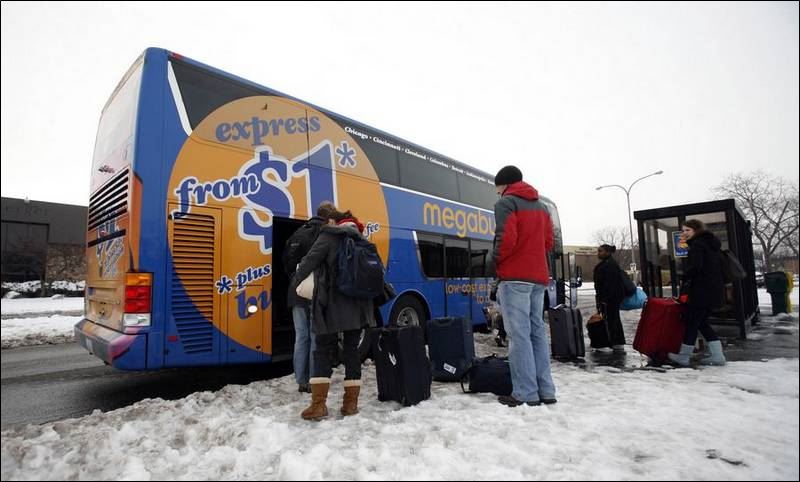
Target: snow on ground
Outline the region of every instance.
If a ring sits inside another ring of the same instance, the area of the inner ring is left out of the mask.
[[[337,415],[343,393],[341,368],[336,371],[327,407],[335,416],[320,422],[305,422],[299,416],[310,396],[297,393],[293,375],[244,385],[230,385],[217,392],[199,392],[179,400],[148,399],[119,410],[2,432],[2,479],[7,480],[62,480],[66,479],[121,480],[191,479],[214,480],[258,479],[277,480],[371,479],[474,480],[562,479],[566,480],[687,479],[724,480],[735,479],[798,480],[798,359],[778,359],[765,362],[733,362],[724,367],[668,370],[664,373],[644,370],[626,371],[603,366],[588,371],[572,364],[553,365],[559,403],[549,406],[508,408],[497,403],[494,395],[465,395],[458,384],[433,383],[431,399],[411,408],[377,400],[374,366],[366,364],[359,415],[343,418]],[[486,351],[491,341],[490,334],[475,336]]]
[[[82,312],[84,309],[84,297],[64,297],[62,298],[28,298],[6,299],[0,300],[0,304],[2,317],[17,317],[20,315],[26,315],[46,313],[63,313]]]
[[[64,343],[74,341],[74,325],[81,320],[82,316],[53,315],[49,316],[4,319],[0,320],[2,349],[23,346]]]
[[[74,340],[73,327],[81,319],[84,306],[84,298],[21,298],[17,299],[1,299],[0,303],[2,307],[0,323],[0,334],[3,349],[23,346],[72,342]]]

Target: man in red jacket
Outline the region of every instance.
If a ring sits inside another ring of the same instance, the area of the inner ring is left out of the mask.
[[[556,403],[555,388],[551,375],[549,343],[543,320],[544,293],[549,283],[549,273],[546,253],[553,249],[553,228],[550,216],[544,204],[538,200],[538,192],[530,185],[522,181],[522,172],[516,166],[506,166],[496,174],[495,183],[500,198],[495,205],[496,229],[493,252],[499,284],[497,295],[506,329],[510,337],[509,354],[513,391],[510,396],[499,396],[500,403],[514,407],[524,403],[530,406]]]

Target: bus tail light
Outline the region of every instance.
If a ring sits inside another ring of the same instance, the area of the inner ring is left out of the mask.
[[[125,297],[123,322],[124,326],[149,326],[151,321],[152,295],[152,273],[126,273]]]

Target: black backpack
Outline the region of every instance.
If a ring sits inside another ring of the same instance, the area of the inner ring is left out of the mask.
[[[730,283],[744,279],[747,275],[747,273],[740,262],[733,253],[728,250],[721,250],[722,260],[722,266],[723,276],[725,283]]]
[[[346,235],[340,243],[337,258],[337,274],[336,278],[338,291],[349,297],[358,298],[373,299],[381,294],[384,288],[384,266],[379,256],[375,245],[362,237],[354,238]]]
[[[296,270],[298,265],[302,259],[308,252],[317,238],[322,227],[322,223],[314,223],[308,222],[294,232],[286,242],[282,258],[283,267],[287,275],[292,275]]]

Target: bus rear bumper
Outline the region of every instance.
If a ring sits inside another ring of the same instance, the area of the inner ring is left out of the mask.
[[[92,354],[115,368],[123,370],[146,370],[146,358],[147,334],[125,334],[108,328],[93,322],[87,319],[83,319],[74,326],[75,342],[85,348]]]

